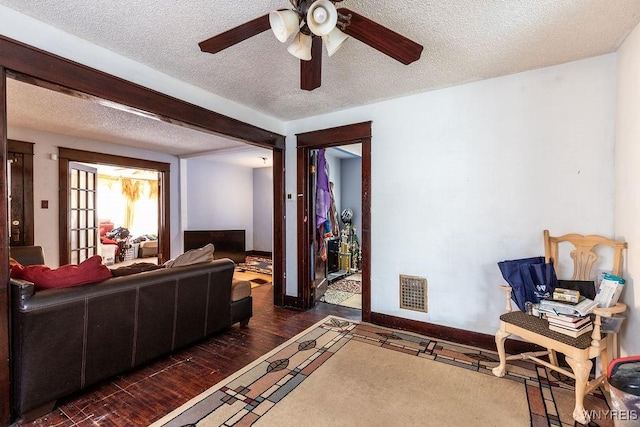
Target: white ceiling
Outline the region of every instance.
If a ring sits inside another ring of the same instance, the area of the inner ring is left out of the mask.
[[[338,147],[334,147],[327,149],[327,152],[337,158],[344,159],[362,158],[362,143],[357,144],[352,144]]]
[[[46,89],[8,78],[7,93],[7,118],[10,126],[48,131],[63,135],[70,135],[84,139],[135,146],[139,148],[154,150],[176,155],[182,155],[195,152],[208,152],[214,145],[218,150],[237,146],[237,143],[229,139],[161,121],[119,110],[85,99]]]
[[[640,21],[640,0],[445,0],[436,1],[382,0],[345,0],[341,4],[425,46],[421,59],[407,67],[355,39],[350,39],[331,59],[323,51],[322,86],[311,92],[299,90],[299,61],[268,31],[216,54],[201,53],[197,43],[275,9],[291,7],[287,0],[269,0],[245,2],[234,0],[147,1],[115,0],[96,2],[81,0],[0,0],[0,4],[106,48],[176,78],[284,121],[288,121],[406,95],[413,94],[614,52],[628,34]],[[239,143],[163,123],[144,124],[148,119],[128,117],[96,106],[81,112],[84,132],[93,139],[109,138],[179,155],[232,147]],[[17,83],[10,86],[10,125],[34,123],[34,116],[53,105],[75,102],[56,94],[52,105],[43,94],[38,95],[42,105],[33,106],[36,90]],[[61,120],[59,115],[40,126],[54,128]],[[79,107],[67,105],[68,115]]]

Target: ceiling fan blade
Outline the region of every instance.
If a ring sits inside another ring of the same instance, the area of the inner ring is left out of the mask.
[[[308,61],[301,60],[300,74],[300,85],[301,89],[311,91],[321,86],[322,47],[322,39],[319,37],[313,37],[312,43],[311,54],[312,59]]]
[[[247,39],[270,29],[269,15],[267,14],[219,34],[209,39],[203,41],[199,43],[201,51],[211,53],[216,53]]]
[[[347,16],[351,15],[350,22],[342,31],[346,34],[359,40],[368,45],[406,65],[407,65],[419,59],[423,48],[423,46],[373,21],[346,8],[340,8],[337,13]]]

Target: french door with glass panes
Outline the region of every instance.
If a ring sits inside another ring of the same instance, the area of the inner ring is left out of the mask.
[[[98,232],[96,203],[97,169],[88,166],[80,163],[70,162],[69,167],[69,230],[69,252],[71,264],[78,264],[90,257],[97,254],[97,240]]]

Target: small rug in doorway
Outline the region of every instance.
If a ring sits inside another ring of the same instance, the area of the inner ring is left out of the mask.
[[[247,256],[244,263],[239,263],[236,268],[236,270],[245,271],[250,271],[265,274],[271,275],[273,271],[272,262],[272,258],[253,256]]]
[[[254,288],[261,285],[268,284],[272,283],[272,276],[270,275],[248,271],[241,271],[237,269],[234,272],[234,279],[248,281],[251,283],[251,287]]]
[[[329,316],[154,423],[152,427],[205,426],[323,426],[332,425],[359,426],[382,425],[573,426],[573,388],[570,382],[548,376],[545,368],[523,361],[508,365],[506,378],[496,378],[491,372],[498,359],[497,353],[403,332]],[[586,410],[603,411],[608,408],[602,394],[588,395],[585,401]],[[613,426],[606,422],[599,426]]]
[[[329,284],[324,294],[321,298],[320,301],[332,304],[361,309],[362,308],[361,295],[361,273],[355,273],[353,274]]]
[[[354,273],[344,278],[330,284],[328,286],[329,289],[357,294],[361,294],[361,284],[362,278],[361,273]]]

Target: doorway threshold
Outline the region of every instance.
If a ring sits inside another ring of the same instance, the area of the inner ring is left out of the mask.
[[[351,274],[352,274],[351,271],[343,270],[340,270],[327,274],[327,278],[329,283],[331,283],[346,277]]]

